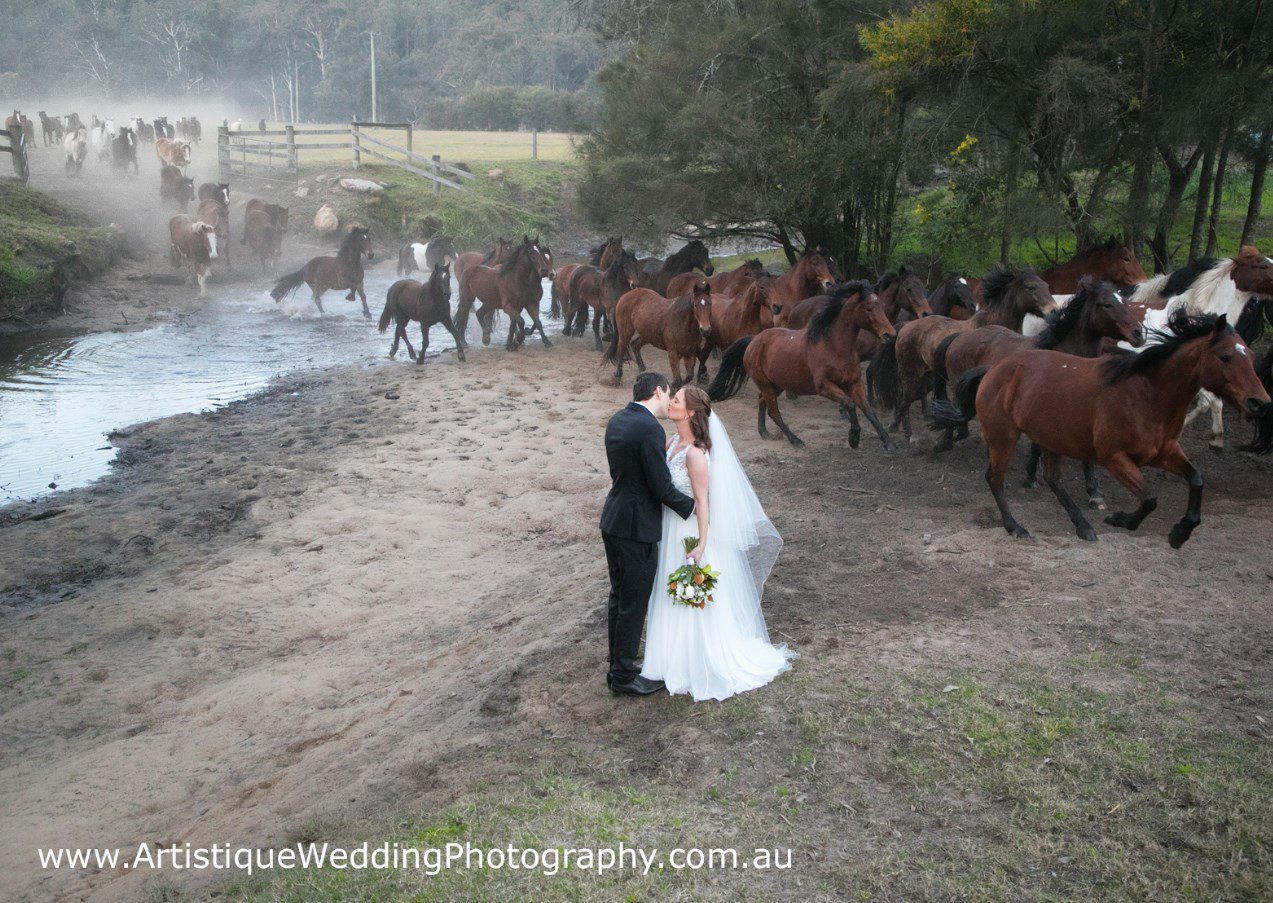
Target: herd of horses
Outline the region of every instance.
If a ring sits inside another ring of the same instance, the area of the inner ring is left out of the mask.
[[[93,114],[86,124],[76,112],[61,116],[50,116],[43,109],[37,113],[40,123],[43,147],[62,146],[65,156],[65,170],[68,175],[80,175],[87,160],[92,159],[109,164],[118,172],[125,175],[138,175],[137,149],[141,144],[179,143],[187,147],[200,142],[202,127],[197,117],[181,117],[175,125],[164,115],[149,122],[136,115],[120,125],[111,117],[101,118]],[[6,128],[22,129],[29,147],[36,146],[34,122],[16,108],[5,120]]]

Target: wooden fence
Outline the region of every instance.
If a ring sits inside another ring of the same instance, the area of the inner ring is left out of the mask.
[[[26,137],[20,125],[0,132],[0,138],[7,139],[8,144],[0,144],[0,152],[8,153],[11,158],[14,171],[17,179],[24,184],[28,184],[30,175]]]
[[[298,181],[303,155],[307,153],[349,150],[352,168],[361,169],[364,156],[392,165],[432,181],[435,195],[443,186],[460,191],[466,190],[460,181],[475,179],[471,173],[441,161],[438,154],[427,157],[414,153],[412,125],[403,123],[381,123],[352,121],[348,129],[312,128],[289,125],[280,130],[252,131],[245,130],[233,131],[224,125],[218,128],[218,166],[221,179],[227,181],[234,177],[241,177],[294,182]],[[405,131],[406,148],[373,137],[367,129]],[[347,137],[348,141],[311,141],[307,138]]]

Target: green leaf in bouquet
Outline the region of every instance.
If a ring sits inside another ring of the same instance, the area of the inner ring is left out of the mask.
[[[698,537],[692,536],[690,537],[686,537],[683,541],[684,551],[686,555],[692,552],[697,546],[699,541]]]

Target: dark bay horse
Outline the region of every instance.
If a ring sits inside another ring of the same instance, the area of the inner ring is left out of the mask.
[[[271,290],[271,295],[277,302],[303,284],[308,285],[313,293],[313,300],[319,311],[323,312],[321,297],[327,290],[349,290],[345,300],[354,300],[356,295],[360,298],[365,318],[371,318],[363,285],[364,275],[363,258],[370,260],[374,257],[369,228],[355,225],[351,227],[335,257],[322,256],[313,258],[300,270],[282,277]]]
[[[979,308],[970,280],[955,271],[946,275],[941,282],[929,295],[928,299],[933,315],[947,317],[957,320],[969,319],[976,314]]]
[[[897,273],[890,273],[881,278],[876,289],[885,310],[885,314],[896,329],[906,322],[932,315],[922,279],[903,265]],[[801,301],[791,308],[785,319],[787,328],[798,329],[804,328],[829,295],[819,294]],[[870,331],[861,331],[857,349],[860,360],[869,361],[874,357],[880,346],[880,340]]]
[[[661,295],[665,295],[668,290],[668,284],[673,277],[697,269],[710,278],[713,274],[714,270],[707,247],[701,240],[693,239],[665,260],[654,258],[645,258],[639,261],[640,266],[639,287],[652,289]]]
[[[1147,485],[1140,468],[1151,466],[1183,478],[1190,486],[1186,515],[1169,531],[1170,546],[1180,549],[1201,521],[1203,479],[1178,442],[1188,408],[1203,387],[1233,404],[1250,417],[1268,409],[1271,399],[1254,372],[1252,353],[1223,316],[1190,316],[1179,312],[1143,353],[1116,353],[1091,360],[1045,349],[1017,353],[989,367],[967,371],[955,389],[958,407],[942,401],[934,405],[933,426],[942,429],[978,417],[990,460],[985,474],[1006,531],[1019,538],[1030,535],[1009,511],[1003,491],[1005,475],[1020,435],[1026,435],[1043,449],[1044,479],[1062,505],[1081,539],[1096,540],[1094,531],[1059,480],[1063,459],[1097,462],[1141,501],[1136,511],[1111,514],[1106,523],[1133,531],[1157,505],[1156,492]]]
[[[515,350],[525,341],[526,329],[520,315],[525,311],[531,318],[531,333],[538,329],[545,347],[552,347],[542,327],[539,306],[542,296],[541,280],[551,274],[551,265],[536,241],[524,235],[522,242],[511,251],[506,261],[497,268],[483,265],[469,267],[459,281],[460,296],[456,317],[459,334],[463,337],[474,301],[482,302],[476,316],[482,328],[482,344],[489,344],[495,312],[502,310],[511,318],[505,350]]]
[[[700,352],[697,380],[705,381],[707,377],[706,361],[713,349],[724,350],[743,337],[757,334],[763,330],[774,327],[774,315],[768,297],[774,277],[767,273],[763,273],[734,297],[729,297],[713,292],[711,308],[711,328]]]
[[[806,248],[796,263],[786,274],[776,277],[770,291],[771,303],[774,307],[778,326],[785,327],[787,322],[786,317],[795,306],[805,299],[826,292],[840,280],[840,274],[832,257],[820,246],[814,249]]]
[[[266,210],[247,210],[244,219],[244,229],[241,243],[247,244],[252,255],[260,261],[263,273],[276,275],[277,261],[281,254],[283,229],[276,225]]]
[[[115,169],[125,174],[131,170],[133,175],[139,174],[139,166],[137,156],[138,139],[132,128],[123,125],[111,142],[111,149],[112,163]]]
[[[1001,325],[1019,333],[1026,314],[1045,316],[1057,307],[1046,283],[1029,267],[1018,268],[1000,267],[990,273],[982,283],[983,306],[975,316],[966,320],[932,316],[906,323],[898,332],[896,341],[885,344],[872,362],[870,377],[873,386],[877,387],[880,400],[894,411],[894,428],[900,423],[908,441],[913,441],[909,413],[912,405],[924,395],[931,375],[934,352],[943,339],[952,334],[988,325]]]
[[[760,259],[745,260],[738,268],[723,272],[718,271],[708,278],[713,294],[729,297],[737,296],[749,283],[766,272]],[[693,272],[687,272],[674,277],[668,282],[667,297],[678,297],[692,291],[695,284],[702,277]]]
[[[784,391],[799,395],[820,395],[851,409],[850,446],[856,448],[861,436],[855,408],[860,407],[889,451],[895,446],[869,404],[856,351],[858,333],[866,328],[882,338],[895,332],[870,284],[861,280],[839,286],[803,331],[775,327],[743,338],[731,345],[723,355],[721,369],[708,391],[713,400],[724,400],[736,394],[749,375],[759,388],[758,430],[763,438],[769,436],[765,421],[767,411],[791,443],[800,448],[805,444],[786,426],[777,404],[778,395]]]
[[[1145,282],[1148,278],[1135,254],[1117,237],[1111,235],[1106,242],[1096,245],[1076,254],[1071,260],[1051,266],[1039,274],[1048,285],[1053,294],[1064,295],[1072,294],[1077,291],[1080,279],[1085,275],[1091,275],[1099,280],[1111,282],[1118,288]]]
[[[589,307],[585,304],[576,304],[570,293],[570,287],[574,272],[579,268],[580,264],[568,264],[556,269],[553,281],[551,297],[551,317],[561,317],[564,311],[569,310],[577,311],[573,317],[566,317],[563,328],[563,335],[582,335],[587,324]],[[611,236],[604,242],[590,249],[588,265],[604,271],[610,266],[616,256],[623,251],[622,236]]]
[[[388,290],[385,306],[378,323],[379,332],[385,332],[391,320],[397,322],[389,355],[390,359],[395,358],[400,340],[405,342],[410,359],[423,365],[429,340],[429,330],[432,325],[441,323],[455,340],[458,359],[465,362],[464,343],[452,320],[449,305],[451,295],[449,264],[438,263],[433,265],[428,283],[424,284],[412,279],[401,279],[392,284]],[[421,346],[418,355],[412,347],[406,332],[406,325],[413,320],[420,322]]]
[[[692,295],[669,299],[650,289],[638,288],[625,293],[617,302],[611,340],[603,360],[616,365],[615,379],[621,381],[624,360],[630,355],[635,359],[640,373],[647,369],[641,355],[641,348],[648,344],[667,352],[674,379],[674,391],[693,377],[695,364],[711,327],[712,291],[707,279],[701,279],[693,286]],[[682,379],[682,365],[686,373]]]
[[[589,265],[579,266],[572,275],[568,295],[570,302],[576,307],[590,307],[594,311],[593,328],[597,351],[602,351],[601,327],[603,316],[609,319],[613,333],[614,306],[623,294],[639,286],[639,263],[633,253],[625,249],[619,251],[605,270]],[[572,320],[577,312],[573,309],[567,309],[564,316],[567,321]]]

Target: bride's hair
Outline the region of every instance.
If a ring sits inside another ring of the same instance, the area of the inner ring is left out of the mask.
[[[709,433],[709,419],[711,412],[710,398],[704,390],[696,386],[687,386],[683,389],[694,445],[706,451],[710,451],[712,445]]]

